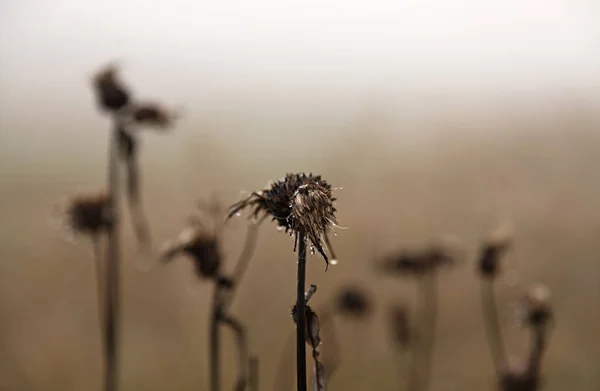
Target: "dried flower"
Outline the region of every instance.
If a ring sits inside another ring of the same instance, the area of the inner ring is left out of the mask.
[[[194,263],[196,271],[201,278],[218,278],[221,262],[221,255],[216,235],[209,232],[201,226],[196,224],[192,224],[183,231],[180,234],[176,239],[171,241],[166,244],[161,252],[161,257],[164,262],[170,261],[175,256],[181,253],[188,255]]]
[[[420,251],[404,251],[389,256],[383,259],[378,265],[379,268],[386,272],[396,273],[404,275],[419,276],[436,270],[442,266],[452,265],[455,260],[454,256],[442,246],[432,246]]]
[[[332,193],[331,186],[318,175],[300,173],[298,174],[288,174],[283,178],[275,182],[270,183],[264,190],[252,193],[249,197],[235,204],[230,207],[229,218],[246,208],[251,208],[251,216],[257,218],[261,214],[269,215],[287,232],[295,235],[297,241],[300,232],[304,232],[311,244],[323,257],[328,265],[329,259],[325,252],[324,247],[328,248],[329,253],[333,254],[331,247],[327,245],[327,230],[338,225],[335,216],[336,210]]]
[[[337,300],[337,309],[343,314],[359,318],[368,314],[371,309],[371,302],[368,294],[358,287],[354,286],[347,286],[338,293]]]
[[[66,225],[75,232],[94,235],[110,227],[112,219],[111,218],[108,195],[104,192],[98,192],[96,193],[81,194],[74,197],[68,201],[65,209],[62,213],[65,219]]]
[[[171,126],[178,116],[176,112],[156,103],[145,103],[143,104],[135,104],[131,109],[131,117],[135,124],[155,127],[164,129]]]
[[[545,326],[553,317],[553,312],[550,297],[550,291],[546,286],[539,284],[532,286],[522,298],[518,311],[518,316],[522,323],[536,327]]]
[[[510,246],[513,234],[513,229],[512,225],[506,224],[499,227],[494,231],[492,233],[485,242],[480,252],[478,263],[479,271],[482,277],[492,278],[496,276],[498,272],[500,259]]]
[[[130,99],[128,90],[118,78],[118,66],[114,64],[110,64],[97,73],[93,78],[93,82],[99,106],[103,109],[110,111],[119,111],[128,105]]]

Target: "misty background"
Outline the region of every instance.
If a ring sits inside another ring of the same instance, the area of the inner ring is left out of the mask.
[[[510,354],[524,355],[528,335],[515,327],[512,314],[515,301],[530,282],[543,282],[551,288],[558,321],[543,368],[547,390],[597,390],[600,385],[600,301],[599,282],[600,188],[597,171],[600,163],[600,7],[594,0],[416,1],[149,1],[0,0],[0,383],[3,391],[100,390],[102,366],[91,250],[85,238],[72,242],[49,219],[56,203],[81,189],[101,189],[105,182],[109,118],[97,112],[89,79],[100,67],[116,59],[122,64],[122,77],[141,100],[156,100],[182,109],[183,117],[169,133],[145,132],[141,153],[144,199],[156,246],[177,234],[198,201],[216,192],[226,205],[239,200],[241,190],[253,191],[291,171],[318,172],[336,188],[339,225],[348,227],[332,239],[341,262],[326,273],[319,257],[310,258],[307,282],[320,286],[313,305],[326,306],[337,289],[346,282],[358,282],[376,297],[378,305],[374,319],[359,325],[340,324],[339,331],[345,357],[330,390],[396,390],[398,363],[388,341],[384,312],[387,304],[401,301],[414,307],[415,285],[374,273],[371,261],[392,250],[423,245],[447,233],[461,238],[468,255],[465,261],[440,277],[441,304],[431,391],[492,390],[494,370],[484,336],[473,259],[480,241],[498,221],[512,220],[516,227],[515,249],[506,258],[505,276],[496,289]],[[211,287],[195,279],[186,260],[145,272],[138,271],[131,225],[126,221],[123,232],[127,243],[123,268],[124,307],[121,385],[124,390],[197,390],[206,387],[207,316]],[[251,348],[261,358],[261,385],[270,390],[283,347],[294,328],[288,312],[295,299],[295,266],[291,240],[268,224],[262,227],[257,252],[232,309],[248,326]],[[231,265],[241,245],[245,225],[240,218],[226,232],[224,249]],[[234,346],[226,335],[224,361],[234,362]],[[223,365],[228,387],[236,366]]]

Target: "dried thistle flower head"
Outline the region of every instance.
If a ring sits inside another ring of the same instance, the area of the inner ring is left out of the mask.
[[[340,313],[358,318],[368,315],[371,309],[372,305],[369,295],[357,286],[347,286],[340,290],[337,297],[337,308]]]
[[[98,192],[94,193],[88,193],[76,195],[67,201],[66,205],[62,207],[60,213],[65,224],[71,230],[76,233],[95,235],[109,228],[112,220],[110,210],[109,198],[106,192]]]
[[[478,263],[478,269],[481,276],[488,278],[493,278],[498,274],[500,259],[509,248],[512,240],[514,229],[512,224],[507,223],[500,226],[491,233],[481,248]]]
[[[433,272],[444,266],[450,266],[455,263],[456,257],[455,253],[450,248],[440,244],[436,244],[419,251],[403,251],[386,257],[377,265],[382,271],[397,274],[411,276],[420,276],[426,273]]]
[[[540,381],[539,376],[535,371],[532,371],[527,361],[526,361],[514,356],[509,358],[505,368],[502,371],[500,379],[500,389],[503,391],[535,391],[538,389]]]
[[[145,103],[141,104],[135,104],[131,109],[131,118],[137,125],[147,126],[164,129],[169,128],[178,117],[178,113],[173,110],[156,103]]]
[[[127,106],[130,100],[130,94],[128,90],[119,79],[118,75],[119,67],[115,64],[109,64],[98,72],[93,78],[93,84],[97,98],[98,103],[101,108],[108,111],[118,111]]]
[[[334,252],[327,244],[327,230],[338,225],[335,216],[336,211],[331,186],[318,175],[299,173],[297,174],[288,174],[283,178],[275,182],[270,183],[264,190],[252,193],[249,197],[235,204],[230,207],[229,218],[246,208],[251,208],[251,216],[257,218],[262,214],[269,215],[277,222],[279,226],[287,232],[295,235],[297,240],[299,232],[304,232],[312,248],[319,252],[328,264],[330,259],[323,248],[328,248],[330,255]]]
[[[389,313],[389,319],[390,329],[393,339],[400,347],[405,348],[410,344],[411,336],[409,322],[408,315],[409,317],[409,312],[406,306],[402,305],[395,304],[390,308]]]
[[[537,284],[531,287],[522,298],[518,311],[520,316],[519,317],[522,323],[535,327],[541,327],[547,325],[553,318],[553,311],[550,298],[550,290],[545,285]]]
[[[163,248],[161,252],[161,259],[165,262],[172,260],[175,256],[183,253],[189,256],[193,262],[198,276],[202,278],[218,278],[221,265],[221,255],[216,233],[210,232],[201,225],[192,223],[185,229],[180,234],[177,238],[167,243]]]

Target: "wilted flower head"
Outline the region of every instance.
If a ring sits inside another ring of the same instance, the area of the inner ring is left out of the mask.
[[[182,253],[188,255],[193,262],[199,277],[204,278],[218,278],[221,264],[221,255],[216,233],[210,232],[201,225],[192,223],[185,229],[180,234],[177,238],[167,243],[161,252],[161,257],[164,262],[168,262],[174,257]]]
[[[491,278],[495,277],[498,272],[500,259],[510,246],[513,234],[513,229],[511,225],[506,224],[499,227],[494,231],[492,233],[484,243],[480,251],[478,262],[479,273],[484,277]]]
[[[91,234],[96,234],[110,227],[111,223],[111,215],[108,195],[104,192],[97,192],[77,195],[68,200],[65,206],[61,208],[62,219],[66,226],[76,233]]]
[[[134,123],[139,125],[155,127],[164,129],[170,127],[177,118],[179,116],[175,111],[156,103],[145,103],[143,104],[135,104],[131,109],[131,117]]]
[[[98,72],[93,79],[93,84],[97,98],[98,103],[102,109],[110,111],[118,111],[128,105],[130,99],[128,90],[118,78],[118,66],[114,64],[110,64]]]
[[[532,286],[522,298],[518,310],[520,319],[522,323],[530,326],[537,327],[546,325],[553,317],[553,312],[550,297],[550,291],[546,286],[539,284]]]
[[[372,304],[368,295],[368,294],[358,287],[354,286],[348,286],[340,290],[337,297],[337,308],[340,313],[358,318],[366,315],[370,312]]]
[[[517,357],[510,357],[505,367],[502,371],[500,381],[500,389],[503,391],[537,391],[540,382],[539,377],[537,372],[532,370],[528,362]]]
[[[381,261],[377,265],[382,271],[396,274],[416,276],[420,276],[426,273],[434,271],[443,266],[449,266],[454,264],[456,260],[456,255],[452,249],[444,245],[436,244],[419,251],[405,251],[387,256]]]
[[[304,232],[311,244],[323,257],[328,264],[329,259],[324,249],[326,246],[333,257],[333,251],[327,244],[327,230],[333,226],[337,226],[335,214],[336,210],[334,203],[335,199],[332,195],[331,186],[318,175],[300,173],[296,174],[288,174],[283,178],[275,182],[270,183],[264,190],[252,193],[249,197],[231,206],[229,218],[245,208],[251,208],[251,216],[258,218],[260,214],[270,215],[287,233],[295,234],[297,239],[300,232]]]

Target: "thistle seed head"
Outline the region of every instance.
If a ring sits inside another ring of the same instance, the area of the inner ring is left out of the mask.
[[[108,195],[104,192],[80,194],[71,198],[61,212],[66,226],[74,232],[78,233],[94,235],[99,233],[109,228],[112,222],[109,199]]]
[[[382,271],[406,276],[421,276],[428,273],[437,271],[440,267],[453,265],[456,262],[454,253],[444,246],[438,245],[434,245],[419,251],[404,251],[388,256],[378,263],[378,266]]]
[[[109,64],[109,65],[100,70],[93,78],[93,84],[99,106],[104,110],[109,111],[118,111],[127,106],[130,100],[130,94],[127,88],[120,80],[118,76],[119,67],[115,64]]]
[[[195,270],[200,278],[218,279],[222,261],[218,238],[216,234],[205,229],[202,225],[192,223],[187,228],[183,230],[177,238],[167,243],[163,248],[161,252],[161,258],[163,262],[167,262],[171,260],[176,256],[180,254],[185,254],[192,260]]]
[[[497,274],[499,270],[501,256],[503,256],[510,246],[513,234],[513,229],[512,225],[506,224],[499,227],[494,231],[490,235],[481,248],[478,263],[478,270],[481,276],[487,278],[494,278]]]
[[[518,308],[519,318],[522,324],[534,327],[542,327],[548,324],[553,318],[553,311],[550,298],[550,291],[545,285],[538,284],[531,287],[522,298]]]
[[[312,247],[318,251],[328,264],[329,258],[325,251],[327,230],[333,226],[337,226],[335,215],[336,211],[331,186],[318,175],[300,173],[298,174],[288,174],[283,178],[275,182],[270,183],[264,190],[252,193],[249,197],[235,204],[230,207],[229,218],[246,208],[251,208],[251,217],[258,218],[260,214],[270,215],[285,232],[298,236],[299,232],[304,232]]]

